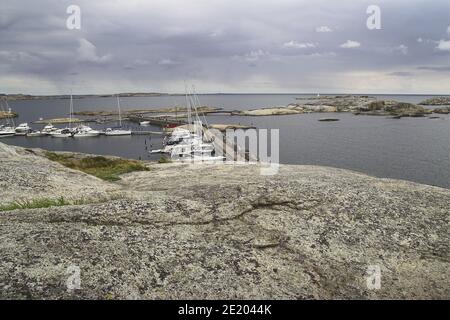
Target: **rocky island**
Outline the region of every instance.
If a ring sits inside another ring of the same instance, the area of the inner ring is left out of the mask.
[[[433,106],[442,105],[450,106],[450,96],[447,96],[443,97],[436,97],[430,98],[418,104],[423,105],[429,105]]]
[[[0,109],[0,119],[3,119],[14,118],[18,117],[18,114],[10,111],[1,111]]]
[[[295,103],[285,106],[281,106],[248,110],[232,112],[233,115],[254,116],[289,115],[295,114],[312,113],[324,113],[347,112],[351,112],[357,115],[370,115],[389,116],[398,118],[401,117],[421,117],[433,113],[433,110],[422,107],[424,106],[390,100],[378,100],[375,98],[367,96],[357,96],[349,95],[347,96],[330,96],[310,98],[298,98],[298,100],[307,100],[302,103]],[[440,108],[436,113],[445,113]]]
[[[276,176],[260,176],[258,165],[221,165],[168,163],[164,164],[144,163],[146,169],[132,170],[112,182],[67,166],[66,159],[98,159],[94,156],[62,154],[10,146],[0,143],[0,282],[2,299],[290,299],[426,299],[450,299],[449,243],[448,236],[450,190],[410,182],[377,178],[346,170],[323,167],[283,165]],[[377,291],[367,286],[370,266],[379,266],[381,273],[381,286]],[[80,286],[72,289],[66,285],[73,269],[79,270]],[[67,199],[54,206],[46,204],[63,197]],[[45,203],[31,209],[29,203]]]

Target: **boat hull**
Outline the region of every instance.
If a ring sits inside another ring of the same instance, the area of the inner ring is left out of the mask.
[[[35,132],[37,133],[31,132],[33,133],[29,133],[25,136],[30,137],[42,137],[47,136],[47,134],[40,132]]]
[[[68,138],[73,136],[70,134],[52,134],[50,135],[54,138]]]
[[[115,131],[105,132],[106,137],[107,136],[125,136],[133,134],[130,132],[132,131],[122,130],[113,130]]]
[[[91,137],[95,137],[100,135],[100,132],[89,132],[85,133],[76,133],[72,136],[75,138]]]

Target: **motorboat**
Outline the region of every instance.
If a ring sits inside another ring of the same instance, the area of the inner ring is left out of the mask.
[[[74,138],[87,137],[94,137],[100,135],[100,131],[92,129],[91,127],[84,125],[79,125],[75,130],[73,136]]]
[[[15,134],[18,135],[25,135],[29,132],[31,131],[31,127],[29,127],[27,123],[20,123],[15,129]]]
[[[68,128],[64,128],[62,129],[58,129],[50,133],[51,136],[55,138],[65,138],[72,137],[74,133],[74,132],[72,129]]]
[[[50,123],[46,125],[41,131],[43,133],[47,135],[49,135],[53,132],[59,129],[55,127]]]
[[[16,132],[14,127],[8,126],[0,125],[0,138],[5,137],[7,137],[14,136]]]
[[[42,137],[47,135],[47,134],[41,131],[31,131],[26,134],[27,137]]]
[[[131,130],[128,130],[122,129],[121,109],[120,104],[120,100],[118,95],[117,97],[117,102],[119,114],[119,127],[117,128],[107,128],[105,131],[105,135],[108,136],[117,136],[132,135]]]
[[[150,121],[143,121],[139,123],[141,127],[142,126],[149,126],[150,125]]]

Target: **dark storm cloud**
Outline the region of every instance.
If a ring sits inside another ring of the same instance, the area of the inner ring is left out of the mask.
[[[373,1],[308,1],[298,0],[258,1],[254,0],[236,1],[215,0],[211,1],[160,0],[144,1],[77,1],[82,13],[81,30],[67,30],[66,25],[66,8],[74,2],[53,0],[23,1],[3,0],[0,12],[0,91],[17,92],[54,93],[67,91],[70,86],[81,92],[140,91],[183,91],[183,80],[195,82],[199,90],[211,92],[223,91],[236,92],[306,92],[326,91],[361,92],[427,92],[450,93],[450,85],[444,80],[450,64],[449,4],[448,0],[376,1],[381,8],[382,30],[369,30],[366,26],[366,9]]]

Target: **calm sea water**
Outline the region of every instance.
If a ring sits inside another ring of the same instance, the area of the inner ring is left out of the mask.
[[[417,118],[388,119],[384,117],[366,116],[356,116],[346,113],[338,113],[331,116],[341,120],[337,122],[318,122],[324,114],[312,114],[260,117],[249,117],[216,115],[207,117],[208,123],[236,123],[253,125],[259,128],[280,129],[280,162],[290,164],[303,164],[322,165],[350,169],[380,177],[401,179],[450,188],[450,116],[441,114],[439,119]],[[162,136],[99,137],[80,139],[57,139],[48,137],[36,138],[17,137],[3,138],[2,142],[25,147],[40,148],[51,150],[71,151],[120,156],[138,159],[158,159],[159,155],[149,155],[148,150],[161,148]],[[274,95],[246,94],[248,95],[199,95],[202,105],[221,107],[227,110],[239,110],[288,104],[296,101],[298,94]],[[40,118],[64,117],[68,115],[69,107],[69,100],[38,100],[36,101],[11,101],[10,105],[19,115],[15,123],[35,121]],[[137,97],[121,99],[122,109],[155,108],[184,105],[184,96],[162,96],[160,97]],[[116,102],[114,98],[88,98],[74,100],[75,111],[90,110],[116,110]],[[379,99],[390,99],[406,102],[417,103],[431,97],[410,95],[386,96],[379,95]],[[135,130],[143,129],[131,123],[123,123]],[[145,130],[160,131],[160,128],[149,126]],[[104,125],[92,124],[92,127],[103,129]],[[40,129],[42,125],[32,125],[36,129]]]

